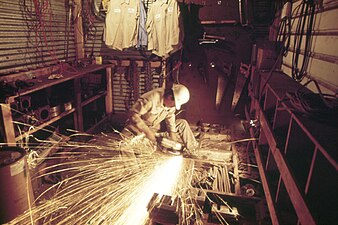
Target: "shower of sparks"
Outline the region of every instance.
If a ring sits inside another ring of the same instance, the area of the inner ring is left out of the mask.
[[[175,187],[178,180],[178,177],[181,172],[182,164],[182,157],[173,157],[165,160],[155,167],[150,176],[145,178],[143,182],[138,186],[136,187],[134,191],[136,195],[129,207],[125,210],[123,214],[114,224],[129,225],[140,224],[144,224],[147,220],[148,214],[147,207],[154,193],[158,193],[161,195],[167,195],[172,196],[175,192]]]
[[[193,165],[189,160],[185,160],[180,156],[165,155],[154,150],[145,139],[134,141],[119,138],[115,135],[105,134],[100,135],[92,136],[90,141],[83,143],[76,141],[61,141],[55,144],[63,150],[46,159],[58,162],[39,171],[42,175],[32,178],[37,179],[47,175],[52,175],[56,177],[60,177],[60,181],[52,186],[35,198],[35,206],[20,216],[11,221],[10,224],[122,224],[148,224],[149,218],[147,206],[154,193],[176,197],[184,196],[189,186]],[[87,135],[77,134],[71,137],[81,137]],[[30,151],[34,153],[34,146],[30,146]],[[182,207],[183,212],[187,207]],[[187,211],[183,214],[190,215]]]
[[[202,179],[196,171],[194,160],[185,159],[181,156],[166,155],[158,151],[144,138],[125,138],[114,132],[107,134],[92,135],[75,132],[71,135],[67,136],[51,132],[61,139],[57,141],[44,141],[39,139],[32,134],[19,143],[27,152],[28,163],[31,168],[35,168],[37,160],[52,160],[51,165],[38,170],[40,175],[33,175],[33,181],[49,175],[59,178],[59,182],[52,185],[38,196],[35,196],[35,202],[31,209],[9,222],[9,224],[96,224],[136,225],[150,224],[148,204],[154,193],[171,196],[180,200],[180,206],[178,212],[180,219],[180,224],[202,224],[202,210],[196,203],[196,193],[190,190],[200,186],[197,182],[192,187],[192,179]],[[60,149],[54,155],[40,158],[38,150],[45,147],[49,149],[51,144],[54,149]],[[205,196],[205,190],[201,189],[201,196]],[[88,140],[82,142],[78,140]]]

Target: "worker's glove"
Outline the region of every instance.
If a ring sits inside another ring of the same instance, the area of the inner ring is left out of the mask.
[[[131,138],[130,142],[133,143],[135,143],[144,139],[145,138],[145,134],[144,133],[140,133],[142,134],[137,135],[132,138]]]
[[[156,143],[156,140],[155,133],[149,129],[150,130],[147,130],[144,132],[147,139],[148,138],[152,143]]]
[[[180,137],[178,133],[176,132],[169,132],[169,138],[174,141],[176,142],[180,142]]]

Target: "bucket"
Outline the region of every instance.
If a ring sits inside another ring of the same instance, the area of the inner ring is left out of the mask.
[[[15,147],[1,147],[0,150],[0,224],[5,223],[10,221],[27,210],[31,204],[31,207],[34,201],[34,197],[28,167],[25,155],[25,151],[21,148]]]

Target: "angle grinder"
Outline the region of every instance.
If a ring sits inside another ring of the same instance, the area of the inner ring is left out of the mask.
[[[169,139],[165,137],[160,137],[162,138],[159,138],[158,144],[162,147],[166,148],[173,151],[181,151],[182,149],[182,144],[173,140]]]
[[[176,141],[169,139],[167,135],[165,133],[167,132],[162,132],[164,133],[155,133],[156,140],[157,144],[161,150],[162,152],[166,152],[177,155],[182,153],[183,146],[182,145],[182,144]],[[140,139],[146,138],[144,133],[141,134],[136,136],[131,139],[131,142],[134,142]]]
[[[157,142],[161,149],[162,147],[162,151],[167,151],[170,153],[176,154],[180,154],[182,152],[182,148],[183,148],[182,144],[178,142],[168,138],[168,132],[160,132],[162,133],[157,133],[155,134],[157,141]]]

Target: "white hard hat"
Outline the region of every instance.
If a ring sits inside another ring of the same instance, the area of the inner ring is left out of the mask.
[[[182,105],[188,102],[190,98],[190,94],[188,88],[185,86],[181,84],[173,84],[173,86],[172,88],[174,96],[176,109],[179,110],[180,110],[181,106]]]

